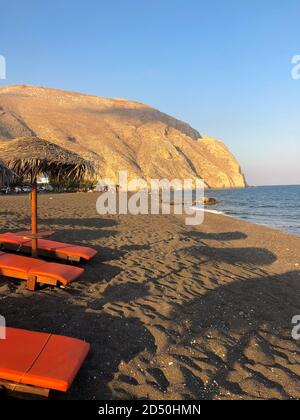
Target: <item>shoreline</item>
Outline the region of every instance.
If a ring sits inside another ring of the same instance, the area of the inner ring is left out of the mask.
[[[215,205],[207,206],[206,204],[203,209],[199,208],[195,205],[189,208],[193,209],[193,210],[225,217],[228,218],[236,219],[241,222],[260,227],[265,227],[265,228],[273,230],[277,232],[284,233],[299,238],[300,234],[293,233],[286,230],[278,228],[274,226],[268,225],[261,223],[253,222],[253,221],[242,218],[237,215],[228,214],[221,210],[214,209]],[[90,193],[84,192],[86,193],[78,192],[56,192],[54,193],[48,192],[39,196],[39,198],[44,197],[56,197],[74,195],[76,196],[81,195],[86,195]],[[0,199],[18,198],[16,197],[28,199],[28,194],[21,194],[0,195]],[[94,197],[98,197],[101,193],[95,192],[91,193]],[[229,190],[236,190],[236,188],[226,189]],[[129,195],[134,193],[128,192]],[[171,202],[171,209],[173,206]],[[219,189],[222,191],[225,189]],[[1,209],[0,211],[0,217],[1,215]],[[162,214],[157,216],[163,216]],[[26,211],[26,205],[25,208]]]
[[[228,214],[253,223],[265,225],[278,230],[288,232],[300,236],[300,226],[299,222],[300,218],[299,203],[300,186],[294,185],[288,186],[272,186],[258,187],[254,189],[247,189],[236,192],[233,190],[215,191],[207,194],[217,199],[218,203],[215,208]]]
[[[102,217],[96,214],[95,204],[98,194],[77,194],[41,195],[39,201],[40,227],[55,230],[53,239],[93,247],[98,251],[97,257],[84,267],[86,273],[66,289],[48,287],[33,293],[26,290],[23,282],[0,278],[0,313],[6,316],[8,326],[65,335],[91,342],[92,350],[68,394],[56,395],[56,399],[168,399],[172,400],[199,399],[300,399],[299,377],[300,343],[292,338],[292,318],[300,313],[300,237],[230,217],[206,213],[203,225],[196,227],[185,226],[183,216],[159,215],[134,216],[126,215]],[[30,220],[28,196],[0,197],[0,231],[28,229]]]
[[[196,208],[195,210],[198,211],[202,211],[205,213],[215,214],[215,215],[236,219],[241,222],[256,226],[262,227],[275,231],[275,232],[284,233],[293,237],[295,237],[300,238],[300,235],[281,229],[275,227],[260,223],[256,223],[249,220],[243,219],[239,217],[236,215],[227,214],[221,211],[211,209],[200,209]]]

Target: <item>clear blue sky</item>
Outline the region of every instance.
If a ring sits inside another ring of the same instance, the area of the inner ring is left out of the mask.
[[[0,54],[7,58],[7,81],[0,81],[0,85],[25,83],[66,89],[110,97],[124,97],[147,103],[189,123],[203,134],[208,134],[223,140],[237,156],[251,184],[271,184],[300,183],[300,82],[291,78],[292,56],[300,54],[300,1],[294,0],[104,0],[69,1],[12,0],[1,3]]]

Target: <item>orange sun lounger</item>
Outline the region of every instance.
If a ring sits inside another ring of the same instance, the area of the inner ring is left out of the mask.
[[[0,275],[24,280],[28,283],[26,285],[28,290],[34,291],[38,283],[46,284],[55,286],[59,284],[66,286],[71,282],[77,279],[84,271],[82,268],[72,266],[63,264],[54,263],[28,257],[0,252]]]
[[[97,251],[91,248],[87,247],[73,245],[49,240],[45,239],[38,239],[38,249],[39,255],[47,257],[52,257],[60,259],[67,260],[75,262],[80,262],[81,260],[88,261],[94,257],[97,253]],[[9,232],[0,235],[0,244],[2,249],[12,250],[27,253],[31,253],[32,242],[30,238],[26,238],[26,236],[19,236],[16,234]]]
[[[12,328],[6,328],[6,339],[0,341],[0,386],[4,387],[8,393],[14,393],[29,394],[33,396],[48,397],[51,390],[67,392],[71,385],[88,354],[90,349],[90,345],[83,341],[76,339],[44,333],[35,332]]]

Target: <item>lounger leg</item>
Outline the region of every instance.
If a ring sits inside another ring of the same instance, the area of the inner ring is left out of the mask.
[[[0,386],[3,386],[5,391],[8,396],[14,396],[21,399],[35,399],[33,400],[42,399],[48,399],[50,395],[50,390],[48,389],[36,387],[28,385],[15,383],[7,381],[1,380],[0,378]]]
[[[27,290],[34,291],[36,290],[37,284],[37,278],[34,276],[30,276],[32,277],[28,277],[28,279],[26,283],[26,286]]]

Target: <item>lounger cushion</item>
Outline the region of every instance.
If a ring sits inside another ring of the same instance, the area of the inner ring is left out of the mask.
[[[44,239],[38,239],[38,248],[41,250],[47,251],[55,253],[58,252],[67,256],[73,256],[88,260],[92,259],[97,253],[97,251],[89,247],[77,246],[65,243],[58,242]],[[17,246],[21,245],[24,247],[31,248],[32,242],[27,238],[22,237],[17,235],[13,233],[8,232],[0,235],[0,243],[12,244]]]
[[[20,274],[24,274],[24,277],[37,276],[41,276],[49,278],[57,281],[61,283],[66,286],[77,278],[85,271],[81,268],[62,264],[46,262],[42,260],[12,254],[4,253],[0,253],[0,275],[6,275],[5,270],[13,270],[19,272]]]
[[[0,378],[4,380],[65,392],[69,389],[88,353],[90,348],[88,343],[75,339],[66,337],[11,328],[6,328],[6,340],[0,340]]]
[[[13,269],[22,273],[27,273],[27,275],[31,268],[32,269],[45,263],[44,261],[28,257],[25,257],[18,255],[6,253],[1,253],[0,258],[0,272],[1,274],[1,269]]]

